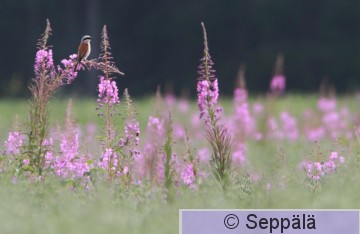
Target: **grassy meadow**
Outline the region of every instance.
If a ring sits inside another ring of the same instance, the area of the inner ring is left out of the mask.
[[[267,138],[259,141],[252,139],[246,140],[246,162],[239,166],[233,166],[231,174],[230,184],[224,191],[211,173],[210,165],[201,161],[199,169],[204,175],[199,178],[195,190],[181,184],[176,186],[176,192],[172,201],[167,201],[164,197],[164,188],[145,180],[140,186],[130,186],[125,188],[116,183],[109,184],[101,179],[93,181],[89,190],[69,186],[68,182],[55,176],[48,176],[41,182],[29,180],[20,176],[14,179],[14,167],[4,165],[7,161],[5,153],[1,156],[0,177],[0,233],[32,233],[36,234],[63,233],[178,233],[178,214],[180,208],[232,208],[237,209],[316,208],[360,208],[360,190],[358,185],[360,181],[360,143],[356,136],[347,138],[342,135],[334,139],[325,136],[316,141],[307,140],[302,126],[306,125],[303,115],[306,109],[317,111],[318,95],[289,95],[271,99],[263,97],[250,97],[249,102],[249,110],[257,103],[261,103],[267,111],[267,116],[279,116],[281,112],[286,111],[296,118],[300,136],[296,140]],[[146,138],[152,137],[146,134],[148,117],[155,114],[160,105],[162,109],[172,111],[173,126],[185,126],[188,132],[189,146],[196,156],[200,148],[210,147],[199,129],[192,129],[191,121],[198,113],[196,100],[188,101],[189,108],[185,111],[179,111],[179,99],[171,99],[171,105],[166,96],[161,103],[153,97],[133,100],[138,114],[136,118],[140,123],[140,152],[143,148]],[[101,149],[98,137],[101,133],[104,124],[96,111],[97,104],[95,99],[72,99],[72,117],[80,128],[80,151],[89,152],[99,159],[101,153]],[[0,150],[5,152],[5,143],[9,131],[15,128],[22,128],[28,113],[28,100],[0,100]],[[301,165],[303,160],[316,161],[324,160],[334,150],[344,157],[345,161],[332,172],[322,176],[320,180],[311,180]],[[68,99],[53,99],[50,104],[50,133],[64,128]],[[360,113],[355,95],[337,97],[336,111],[348,108],[354,126],[347,126],[350,130],[356,128],[355,124]],[[224,119],[234,115],[233,98],[220,98],[220,105],[224,107]],[[173,142],[173,150],[177,152],[179,162],[183,160],[184,143],[181,138],[174,137]],[[93,138],[89,139],[86,130],[89,124],[96,127]],[[263,125],[266,120],[261,118],[256,121],[258,126]],[[117,124],[122,126],[121,115]]]

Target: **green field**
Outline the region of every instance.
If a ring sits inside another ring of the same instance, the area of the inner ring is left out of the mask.
[[[285,208],[360,208],[360,190],[358,186],[360,179],[360,144],[357,139],[347,140],[342,138],[335,140],[324,139],[316,143],[301,138],[295,142],[270,140],[259,142],[251,141],[247,142],[247,164],[234,171],[230,186],[224,191],[211,174],[199,182],[198,189],[192,190],[184,186],[179,186],[173,202],[167,202],[164,198],[164,188],[145,183],[140,187],[135,187],[125,190],[120,186],[99,180],[94,183],[90,191],[71,189],[66,182],[51,176],[40,182],[33,182],[19,177],[15,182],[11,171],[1,170],[0,179],[0,234],[21,233],[47,234],[54,233],[144,233],[152,234],[167,233],[178,233],[178,219],[179,209],[200,208],[268,209]],[[303,159],[313,159],[317,150],[326,155],[335,149],[345,157],[345,163],[337,168],[336,172],[325,176],[318,182],[310,181],[299,164]],[[21,127],[27,116],[28,101],[23,100],[1,100],[0,105],[0,128],[1,152],[8,133],[15,121]],[[306,96],[294,95],[280,98],[271,102],[271,110],[274,115],[285,110],[300,118],[304,109],[309,108],[315,109],[318,96],[314,95]],[[96,111],[96,100],[73,99],[73,117],[82,128],[89,123],[95,123],[100,129],[103,124]],[[67,99],[51,101],[50,110],[50,124],[53,129],[64,124]],[[154,98],[146,98],[134,101],[137,110],[142,133],[146,128],[147,117],[154,114]],[[358,116],[358,103],[353,96],[337,98],[338,109],[345,106],[351,111],[353,117]],[[221,102],[228,116],[232,111],[232,101],[228,99]],[[174,122],[189,120],[174,110],[173,114]],[[250,98],[250,103],[258,102],[265,103],[269,101],[263,97]],[[191,102],[191,112],[197,111],[196,102]],[[96,140],[90,150],[97,150]],[[192,146],[197,149],[197,142],[193,142]],[[208,172],[209,168],[203,167]]]

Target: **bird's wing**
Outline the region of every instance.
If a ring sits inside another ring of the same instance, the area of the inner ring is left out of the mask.
[[[88,44],[86,43],[80,43],[78,50],[78,61],[81,61],[83,59],[87,52],[88,48]]]

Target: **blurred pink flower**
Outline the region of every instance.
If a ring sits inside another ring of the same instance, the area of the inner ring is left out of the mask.
[[[179,123],[175,123],[173,126],[173,133],[175,137],[179,139],[183,139],[186,135],[185,129],[184,126]]]
[[[305,129],[305,133],[308,140],[311,141],[317,141],[323,138],[324,136],[325,138],[325,131],[323,127],[319,127],[317,128],[309,129]]]
[[[211,155],[211,154],[208,148],[204,147],[204,148],[199,149],[197,155],[198,153],[198,159],[199,157],[200,161],[206,162],[210,161]]]
[[[247,89],[237,88],[234,92],[234,96],[235,114],[234,119],[235,117],[235,130],[238,134],[241,139],[239,140],[245,141],[246,138],[251,135],[254,135],[255,133],[256,124],[254,119],[252,117],[249,110],[248,98]]]
[[[310,162],[306,161],[302,162],[302,166],[305,170],[307,174],[308,177],[315,181],[319,181],[325,174],[329,174],[335,172],[338,166],[345,161],[344,157],[340,156],[339,157],[337,152],[333,151],[334,152],[331,152],[329,157],[327,161],[320,163],[322,162]]]
[[[190,105],[188,100],[184,99],[180,99],[178,103],[178,108],[179,112],[183,113],[187,113],[190,109]]]
[[[275,139],[279,140],[284,138],[284,135],[275,118],[271,117],[267,120],[267,138],[271,139]]]
[[[28,159],[24,159],[22,163],[25,165],[29,165],[30,164],[30,160]]]
[[[284,75],[274,75],[272,79],[270,85],[271,92],[276,95],[280,95],[284,93],[286,85],[286,79]]]
[[[161,137],[165,135],[165,128],[164,124],[165,124],[163,119],[157,117],[151,116],[149,116],[147,126],[147,130],[150,134],[154,134],[154,136],[158,136]]]
[[[20,149],[24,142],[24,137],[20,132],[16,132],[9,132],[8,138],[5,142],[6,154],[18,154],[20,153]]]
[[[187,165],[186,165],[182,173],[181,174],[181,178],[184,184],[188,185],[186,186],[191,186],[195,182],[196,178],[195,179],[193,164],[189,164]]]
[[[285,137],[286,138],[293,141],[298,139],[299,133],[298,134],[297,122],[296,118],[292,116],[287,112],[283,112],[280,114],[280,118],[282,123],[282,130]]]
[[[335,111],[336,107],[336,99],[334,98],[329,98],[323,97],[319,99],[317,105],[318,109],[323,112],[328,112]]]
[[[134,120],[132,121],[127,121],[124,128],[125,136],[125,138],[121,138],[120,141],[120,147],[122,147],[126,144],[127,145],[134,146],[132,147],[138,146],[139,142],[139,137],[140,133],[139,122],[138,122]]]
[[[168,107],[173,107],[176,103],[176,97],[173,95],[175,94],[169,93],[165,95],[165,103],[166,103]]]
[[[256,114],[262,114],[264,110],[264,107],[261,103],[257,102],[253,104],[253,112]]]
[[[118,164],[118,157],[116,153],[110,148],[108,148],[102,153],[101,158],[98,164],[99,168],[101,168],[105,170],[108,170],[110,164],[110,169],[112,172],[116,172],[117,175],[121,173],[119,171],[116,171]]]
[[[245,143],[237,143],[236,145],[235,143],[235,148],[232,155],[232,162],[235,164],[233,165],[237,165],[241,166],[244,165],[244,164],[246,160],[246,147]]]

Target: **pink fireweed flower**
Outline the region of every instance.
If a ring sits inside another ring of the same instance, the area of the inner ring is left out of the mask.
[[[20,132],[16,132],[9,132],[8,138],[5,142],[6,154],[18,154],[20,153],[20,149],[24,142],[24,137]]]
[[[163,143],[164,138],[166,130],[165,125],[165,121],[161,118],[156,117],[152,116],[149,116],[145,133],[147,134],[146,142],[144,142],[143,147],[140,154],[134,157],[136,157],[135,165],[136,171],[140,178],[150,175],[153,179],[163,174],[162,172],[158,173],[158,170],[162,171],[162,164],[157,161],[162,160],[161,155],[159,152],[159,148]]]
[[[267,124],[267,137],[270,139],[279,139],[279,140],[284,138],[284,134],[281,130],[281,129],[278,124],[275,118],[272,117],[268,119]]]
[[[322,162],[324,163],[316,162],[306,162],[308,161],[303,162],[303,167],[306,172],[308,177],[315,181],[319,181],[325,174],[329,174],[335,172],[338,166],[345,161],[344,157],[340,156],[339,156],[337,152],[331,152],[328,161]]]
[[[167,106],[171,108],[172,107],[176,104],[176,97],[173,95],[175,94],[169,93],[165,95],[165,102],[167,105]]]
[[[28,159],[24,159],[22,163],[24,164],[22,165],[29,165],[30,164],[30,160]]]
[[[134,171],[133,175],[135,176],[140,180],[145,176],[146,170],[147,169],[146,166],[147,166],[144,159],[144,155],[138,150],[134,150],[134,164],[133,169]]]
[[[307,173],[307,176],[313,180],[314,181],[319,181],[325,174],[324,168],[322,164],[319,162],[312,162],[314,163],[309,162],[305,162],[304,164],[304,168]]]
[[[217,118],[219,113],[216,107],[219,95],[218,81],[216,77],[216,72],[213,68],[214,64],[208,51],[207,43],[205,40],[205,44],[204,57],[200,60],[200,64],[198,67],[198,81],[197,85],[198,101],[198,107],[200,114],[200,118],[204,120],[208,124],[210,120],[213,120]],[[209,116],[214,115],[216,116]]]
[[[129,173],[129,169],[126,165],[123,170],[123,174],[125,175]]]
[[[179,112],[183,113],[187,113],[188,112],[190,108],[189,101],[185,99],[180,99],[182,100],[179,100],[178,104],[178,108]]]
[[[156,136],[160,136],[158,137],[164,136],[165,132],[165,128],[164,124],[165,124],[163,119],[152,116],[150,116],[148,120],[147,126],[147,130],[151,132],[152,133],[156,134]]]
[[[345,158],[343,156],[339,156],[338,153],[339,152],[334,151],[332,152],[331,152],[329,156],[328,161],[324,163],[324,168],[326,172],[327,173],[331,173],[336,171],[337,167],[341,164],[345,162]]]
[[[76,62],[77,55],[75,54],[73,54],[69,56],[69,59],[65,59],[61,60],[61,64],[65,67],[63,68],[62,69],[59,65],[58,68],[58,72],[62,74],[63,78],[63,82],[67,84],[71,84],[76,77],[77,77],[77,73],[74,69]],[[79,62],[79,66],[77,67],[82,67],[82,66]]]
[[[188,164],[186,166],[181,174],[181,178],[184,184],[188,185],[186,186],[192,186],[196,179],[194,172],[193,164]]]
[[[54,158],[53,147],[53,138],[51,137],[49,138],[44,140],[42,144],[45,148],[46,149],[45,158],[45,167],[49,167],[52,163]]]
[[[254,103],[253,108],[253,112],[256,114],[262,114],[264,111],[264,107],[261,103],[257,102],[258,103]]]
[[[203,80],[199,80],[197,85],[198,97],[198,107],[200,114],[200,118],[205,120],[206,124],[208,122],[210,117],[209,115],[209,111],[213,111],[214,110],[218,100],[219,93],[218,84],[218,80],[216,79],[213,81]],[[215,112],[215,118],[217,117],[216,114],[217,112]],[[221,112],[220,108],[219,112]]]
[[[241,140],[245,140],[246,137],[252,134],[255,134],[255,122],[251,115],[249,110],[247,89],[237,88],[234,92],[235,115],[235,125],[239,127],[234,129],[239,129],[239,133],[243,139]]]
[[[165,179],[165,160],[166,156],[165,154],[161,154],[157,161],[156,169],[157,181],[160,183],[164,183]]]
[[[134,157],[135,159],[135,168],[137,169],[137,173],[140,178],[142,178],[146,176],[147,175],[151,175],[155,169],[153,169],[155,163],[157,159],[157,149],[154,143],[152,142],[146,142],[141,152],[145,152],[144,153],[140,153]]]
[[[335,98],[331,98],[321,97],[318,101],[317,106],[320,111],[325,112],[330,112],[335,111],[337,103]]]
[[[89,172],[90,169],[86,157],[80,155],[79,148],[79,129],[73,129],[72,131],[68,132],[62,136],[62,140],[60,146],[60,151],[61,149],[60,155],[56,157],[52,166],[56,174],[61,177],[71,179],[83,177],[85,173]]]
[[[179,123],[175,123],[173,126],[173,133],[176,138],[181,139],[182,139],[186,136],[186,132],[184,126],[183,126]]]
[[[323,127],[320,127],[316,128],[312,128],[314,129],[308,128],[310,129],[305,129],[305,133],[308,140],[311,141],[317,141],[321,139],[325,136],[325,131]]]
[[[323,165],[324,169],[326,173],[330,173],[334,171],[335,171],[337,166],[336,166],[335,162],[330,160],[330,161],[325,162]]]
[[[274,75],[272,79],[270,85],[271,92],[276,95],[280,95],[284,93],[286,85],[286,79],[284,75]]]
[[[52,50],[50,49],[46,50],[38,50],[36,54],[35,62],[34,67],[35,74],[38,75],[42,72],[46,70],[54,70],[53,55]]]
[[[200,161],[208,163],[210,161],[211,157],[211,153],[208,148],[204,147],[204,148],[199,149],[197,153],[198,157]]]
[[[116,171],[118,164],[118,158],[116,153],[110,148],[107,148],[102,154],[100,162],[98,164],[99,168],[106,170],[109,168],[109,162],[110,164],[110,170],[114,172],[115,171]],[[117,174],[120,174],[120,172],[117,172]]]
[[[202,123],[200,118],[199,117],[198,113],[194,113],[191,115],[190,124],[191,122],[191,126],[193,129],[197,129],[201,126],[201,122]],[[194,134],[199,135],[201,134],[195,134],[198,133],[200,132],[196,132],[196,133]],[[360,125],[359,127],[359,133],[360,131]],[[202,134],[201,136],[203,136]]]
[[[100,78],[100,82],[98,85],[98,90],[99,92],[98,97],[99,97],[97,101],[101,107],[104,104],[110,104],[110,106],[114,105],[115,104],[119,104],[120,102],[118,95],[118,89],[115,81],[111,81],[110,79],[105,79],[105,77],[101,76]]]
[[[235,145],[235,148],[232,154],[232,162],[236,165],[240,165],[238,166],[244,165],[244,164],[246,160],[246,144],[244,143],[239,143]]]
[[[70,135],[72,136],[68,136],[65,134],[62,136],[62,140],[60,146],[61,151],[65,159],[72,160],[79,152],[79,134],[77,130],[76,130]]]
[[[139,122],[135,121],[127,121],[124,128],[125,136],[125,137],[120,139],[120,147],[122,147],[126,145],[137,146],[138,146],[139,142],[140,129],[139,128]]]
[[[163,183],[165,182],[166,159],[167,155],[165,153],[161,153],[157,161],[156,168],[157,181],[162,184]],[[170,164],[170,169],[172,172],[173,173],[177,174],[177,169],[179,168],[179,164],[178,162],[176,153],[174,153],[171,155]],[[175,183],[177,182],[175,181],[174,181]]]
[[[345,162],[345,158],[343,156],[339,156],[338,153],[339,152],[334,151],[332,152],[331,153],[329,157],[329,160],[340,163],[344,163]]]
[[[282,124],[282,129],[284,134],[286,138],[293,141],[297,139],[299,134],[298,135],[297,123],[296,118],[292,116],[288,113],[286,112],[282,112],[280,116],[280,117]]]

